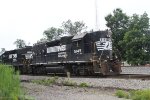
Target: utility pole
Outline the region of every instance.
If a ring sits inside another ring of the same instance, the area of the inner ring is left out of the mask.
[[[98,27],[98,15],[97,4],[97,0],[95,0],[95,19],[96,17],[95,22],[95,29],[97,32],[99,28]]]

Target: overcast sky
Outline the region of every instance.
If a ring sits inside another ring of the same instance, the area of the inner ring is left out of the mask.
[[[6,48],[6,50],[14,49],[16,48],[14,44],[13,44],[16,39],[21,39],[25,40],[28,45],[28,41],[32,44],[36,42],[38,40],[43,37],[43,31],[50,27],[59,27],[63,21],[70,19],[73,21],[84,21],[90,30],[91,29],[95,29],[95,24],[96,26],[95,19],[95,0],[0,0],[0,48]],[[108,28],[104,25],[106,24],[104,17],[110,13],[112,13],[113,10],[117,8],[121,8],[127,15],[132,15],[133,13],[142,14],[146,11],[149,15],[150,17],[150,5],[149,0],[97,0],[98,12],[98,24],[100,29],[103,30]]]

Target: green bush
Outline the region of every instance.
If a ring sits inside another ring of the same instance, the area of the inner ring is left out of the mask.
[[[132,91],[131,94],[131,99],[134,100],[150,100],[150,90],[139,90],[137,91]]]
[[[84,83],[80,83],[79,86],[82,87],[88,87],[89,85],[88,84],[83,82]]]
[[[18,99],[21,94],[21,90],[20,83],[19,72],[14,72],[16,71],[12,68],[10,67],[12,66],[4,65],[0,64],[0,100],[18,100]]]
[[[121,90],[118,90],[115,95],[119,97],[120,98],[127,98],[128,100],[129,96],[129,93],[125,91]]]

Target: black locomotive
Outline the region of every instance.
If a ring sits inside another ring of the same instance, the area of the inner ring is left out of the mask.
[[[121,66],[120,61],[117,60],[117,58],[112,57],[112,44],[110,34],[108,31],[95,31],[97,32],[85,33],[77,34],[74,36],[68,36],[52,41],[44,43],[38,44],[33,45],[33,47],[28,47],[16,50],[8,51],[5,52],[2,56],[2,60],[4,63],[8,63],[13,65],[17,69],[21,70],[21,72],[31,73],[36,74],[57,73],[65,73],[70,72],[71,74],[78,75],[92,75],[96,73],[100,73],[104,75],[115,74],[119,74],[121,71]],[[15,60],[13,56],[11,60],[11,55],[15,56]]]
[[[24,48],[18,49],[7,51],[6,51],[1,55],[2,59],[2,63],[10,65],[12,65],[15,69],[20,70],[21,73],[29,73],[30,68],[29,64],[30,66],[32,56],[32,52],[31,49],[32,51],[32,46],[27,46]]]

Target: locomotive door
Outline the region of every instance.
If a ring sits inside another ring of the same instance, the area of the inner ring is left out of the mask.
[[[77,40],[79,41],[73,41],[72,51],[73,53],[73,60],[75,61],[79,61],[83,59],[81,59],[82,57],[83,51],[82,40]]]

